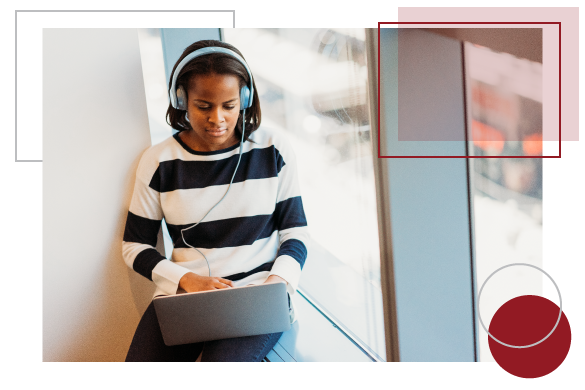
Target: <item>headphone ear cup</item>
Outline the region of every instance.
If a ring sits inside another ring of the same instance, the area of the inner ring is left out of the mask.
[[[182,85],[177,88],[176,96],[177,98],[177,105],[176,109],[181,110],[185,110],[187,109],[186,98],[186,93]]]
[[[240,93],[240,110],[243,110],[248,108],[251,107],[252,99],[248,86],[245,86],[241,88]]]

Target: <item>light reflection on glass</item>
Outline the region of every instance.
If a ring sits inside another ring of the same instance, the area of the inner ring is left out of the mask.
[[[312,239],[311,253],[320,255],[308,259],[301,281],[301,288],[334,318],[381,357],[385,356],[380,284],[380,265],[374,176],[367,99],[367,74],[364,29],[224,29],[224,38],[243,53],[253,72],[261,102],[262,114],[262,125],[284,133],[296,152],[303,201]]]
[[[173,131],[171,127],[165,122],[166,112],[169,104],[165,74],[163,53],[160,33],[160,29],[156,28],[143,28],[138,30],[142,67],[146,96],[151,139],[153,145],[161,142],[171,136]]]
[[[527,263],[542,267],[542,158],[487,158],[470,160],[473,167],[473,185],[477,290],[491,273],[501,266],[512,263]],[[471,147],[475,156],[542,156],[542,65],[504,53],[496,53],[486,48],[466,43],[465,48],[471,107]],[[518,295],[542,295],[542,274],[527,267],[513,267],[504,270],[489,281],[482,293],[481,308],[482,319],[487,325],[497,309],[508,300]],[[489,350],[487,334],[480,326],[480,361],[494,361]]]

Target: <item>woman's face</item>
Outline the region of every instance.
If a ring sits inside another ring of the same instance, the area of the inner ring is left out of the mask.
[[[187,135],[194,150],[201,151],[214,151],[230,147],[239,141],[235,133],[235,127],[239,116],[240,98],[239,79],[233,75],[222,75],[213,73],[205,75],[196,75],[191,81],[187,90],[187,115],[193,131],[189,131]]]

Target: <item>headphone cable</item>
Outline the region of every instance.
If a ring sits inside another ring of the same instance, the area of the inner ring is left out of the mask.
[[[242,135],[241,142],[239,150],[239,156],[237,164],[229,184],[228,188],[225,193],[222,197],[198,222],[191,226],[187,228],[181,229],[181,236],[185,245],[193,249],[194,249],[202,255],[206,261],[208,267],[209,277],[211,277],[210,265],[208,260],[206,256],[198,249],[188,244],[185,239],[184,235],[184,231],[191,229],[198,225],[217,205],[219,205],[227,195],[230,189],[241,160],[243,148],[245,129],[245,110],[244,108],[242,118]]]

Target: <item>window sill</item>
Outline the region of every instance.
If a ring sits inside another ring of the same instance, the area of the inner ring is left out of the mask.
[[[367,355],[302,296],[297,292],[293,297],[298,320],[293,325],[291,329],[283,334],[273,349],[266,355],[266,360],[272,362],[369,362],[374,361]]]

